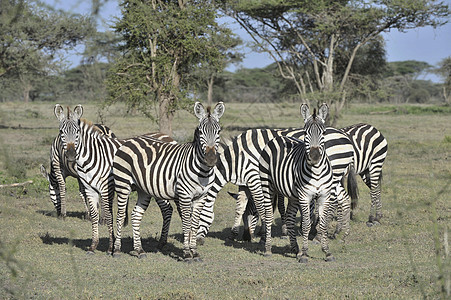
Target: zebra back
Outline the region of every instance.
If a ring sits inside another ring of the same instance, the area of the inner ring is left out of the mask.
[[[220,129],[219,120],[224,111],[224,105],[220,102],[211,113],[208,108],[206,113],[201,103],[196,103],[194,111],[199,120],[199,124],[195,130],[193,142],[175,145],[147,139],[140,137],[132,139],[122,145],[117,152],[113,164],[113,170],[116,192],[118,196],[117,235],[115,250],[120,248],[121,229],[125,216],[125,212],[132,186],[136,186],[139,191],[151,197],[168,200],[175,200],[179,202],[184,234],[184,258],[189,259],[198,255],[195,240],[195,234],[189,234],[196,227],[198,216],[195,206],[191,209],[192,202],[204,201],[204,197],[214,180],[214,167],[217,161],[217,153],[219,146],[219,137]],[[138,228],[142,215],[148,204],[147,197],[142,196],[138,201],[134,215],[137,219],[133,222]],[[140,238],[134,235],[135,250],[142,254]],[[139,229],[135,231],[139,236]]]

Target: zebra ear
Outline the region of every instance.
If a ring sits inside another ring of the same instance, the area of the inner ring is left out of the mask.
[[[319,107],[318,116],[324,121],[325,121],[327,117],[329,110],[329,108],[327,104],[325,103],[324,102],[320,108]]]
[[[54,113],[56,117],[59,121],[62,121],[65,117],[64,113],[64,109],[60,104],[56,104],[54,108]]]
[[[44,166],[41,164],[40,167],[40,171],[41,175],[49,181],[49,176]]]
[[[76,118],[76,120],[80,119],[83,114],[83,109],[82,105],[78,104],[80,105],[75,106],[73,114],[75,120]]]
[[[310,113],[308,105],[305,103],[303,103],[300,107],[300,111],[302,118],[303,116],[304,122],[310,117]]]
[[[220,103],[217,103],[212,114],[212,116],[218,120],[221,118],[225,110],[225,106],[223,102],[218,102]]]
[[[194,112],[197,118],[200,120],[206,115],[205,110],[202,104],[201,103],[197,101],[194,106]]]

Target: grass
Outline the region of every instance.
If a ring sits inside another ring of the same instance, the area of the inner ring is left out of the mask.
[[[299,264],[289,252],[289,241],[275,237],[273,245],[273,255],[268,258],[262,256],[262,249],[257,241],[225,243],[234,219],[234,202],[225,191],[237,191],[236,187],[229,184],[220,193],[215,206],[215,219],[205,245],[199,247],[204,262],[188,264],[179,261],[182,251],[181,221],[177,214],[173,215],[168,243],[162,252],[154,252],[160,232],[162,219],[156,204],[152,203],[144,216],[141,231],[144,249],[148,252],[147,259],[139,260],[129,254],[132,249],[131,226],[123,230],[123,255],[117,259],[107,256],[107,230],[105,226],[100,227],[101,240],[97,253],[91,256],[85,254],[91,240],[90,223],[83,219],[84,209],[79,197],[76,179],[68,178],[68,217],[64,220],[58,219],[49,198],[46,182],[39,174],[40,163],[48,167],[51,141],[58,131],[58,123],[53,114],[53,103],[33,103],[27,106],[19,103],[0,103],[0,184],[33,179],[33,184],[24,187],[0,188],[0,298],[83,299],[118,298],[139,299],[238,299],[349,298],[387,298],[404,299],[427,298],[445,298],[451,270],[450,259],[445,255],[444,233],[449,231],[451,216],[450,188],[451,170],[450,113],[389,114],[368,114],[378,110],[377,106],[355,105],[339,121],[339,127],[361,122],[369,123],[377,127],[389,141],[389,151],[384,168],[382,195],[384,217],[380,226],[370,228],[365,225],[370,207],[369,191],[359,179],[360,199],[346,244],[338,240],[330,240],[330,247],[338,261],[326,264],[319,245],[311,244],[309,253],[311,257],[308,264]],[[298,104],[226,104],[226,110],[222,121],[224,136],[232,136],[249,127],[293,127],[301,125]],[[124,107],[115,106],[102,113],[106,122],[120,138],[157,130],[157,126],[140,116],[124,115]],[[174,136],[179,140],[190,140],[196,124],[196,118],[186,112],[178,112],[174,124]],[[99,122],[96,105],[86,104],[84,117],[94,122]],[[23,179],[16,178],[7,170],[15,164],[17,169],[24,169]],[[280,224],[280,217],[276,212],[276,224]],[[274,226],[275,235],[281,227]]]

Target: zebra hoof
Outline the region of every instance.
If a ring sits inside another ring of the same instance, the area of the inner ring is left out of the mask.
[[[371,227],[375,225],[373,222],[367,221],[366,223],[367,227]]]
[[[193,257],[192,261],[195,262],[203,262],[202,258],[197,254],[197,256]]]
[[[92,250],[89,250],[85,253],[88,255],[93,255],[96,253]]]
[[[374,220],[376,221],[373,221],[373,225],[376,226],[381,225],[381,224],[378,220]]]
[[[326,255],[325,261],[328,262],[334,262],[336,260],[333,255],[329,254],[330,255]]]
[[[146,253],[139,253],[138,255],[138,259],[143,259],[147,258],[147,257]]]
[[[272,252],[271,251],[267,251],[262,255],[265,257],[271,257],[272,256]]]
[[[248,230],[245,230],[243,233],[243,240],[245,241],[249,241],[249,243],[252,239],[252,236]]]
[[[113,252],[112,256],[113,258],[117,258],[121,257],[121,252],[118,251],[116,252],[117,251]]]
[[[301,263],[308,263],[308,257],[304,255],[300,255],[302,256],[298,256],[298,262]]]

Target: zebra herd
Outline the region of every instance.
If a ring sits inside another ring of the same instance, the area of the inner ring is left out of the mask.
[[[179,144],[167,135],[160,133],[151,133],[127,139],[118,139],[108,127],[92,123],[82,118],[83,106],[77,105],[73,111],[58,104],[54,107],[54,114],[60,123],[59,132],[52,145],[50,153],[50,173],[41,165],[41,172],[48,181],[50,196],[59,216],[66,217],[66,196],[65,177],[72,176],[78,179],[80,193],[92,225],[92,243],[87,252],[93,254],[99,242],[98,228],[100,220],[107,225],[109,234],[108,253],[119,257],[121,249],[121,232],[128,215],[127,211],[130,192],[137,191],[138,199],[131,213],[131,221],[133,229],[133,249],[140,259],[146,255],[141,243],[140,224],[151,198],[155,198],[163,217],[161,236],[158,247],[166,245],[173,209],[169,201],[174,201],[182,221],[183,241],[183,259],[188,262],[201,260],[196,244],[202,244],[214,219],[214,205],[217,195],[227,182],[231,182],[239,187],[236,203],[235,221],[233,226],[231,239],[235,239],[242,219],[245,227],[243,239],[252,240],[259,217],[262,223],[265,255],[271,255],[271,233],[274,206],[278,206],[282,221],[282,235],[289,235],[292,252],[296,254],[299,262],[308,262],[308,235],[315,235],[318,222],[318,236],[327,261],[335,260],[328,247],[327,231],[328,223],[336,210],[339,221],[335,232],[344,231],[344,237],[348,236],[351,211],[357,203],[357,188],[354,174],[359,174],[370,189],[371,208],[368,226],[378,223],[382,217],[380,195],[382,168],[387,152],[387,141],[377,129],[367,124],[358,124],[341,129],[324,126],[329,108],[325,103],[311,114],[307,104],[301,105],[301,112],[305,125],[300,129],[251,129],[221,144],[220,139],[221,128],[219,122],[225,110],[225,106],[221,101],[212,109],[196,101],[193,112],[199,121],[192,143]],[[300,253],[296,239],[295,222],[298,209],[301,213],[302,248]],[[117,196],[116,236],[113,231],[113,202],[115,192]],[[288,198],[288,205],[285,212],[284,197]],[[349,183],[345,190],[345,178]]]

